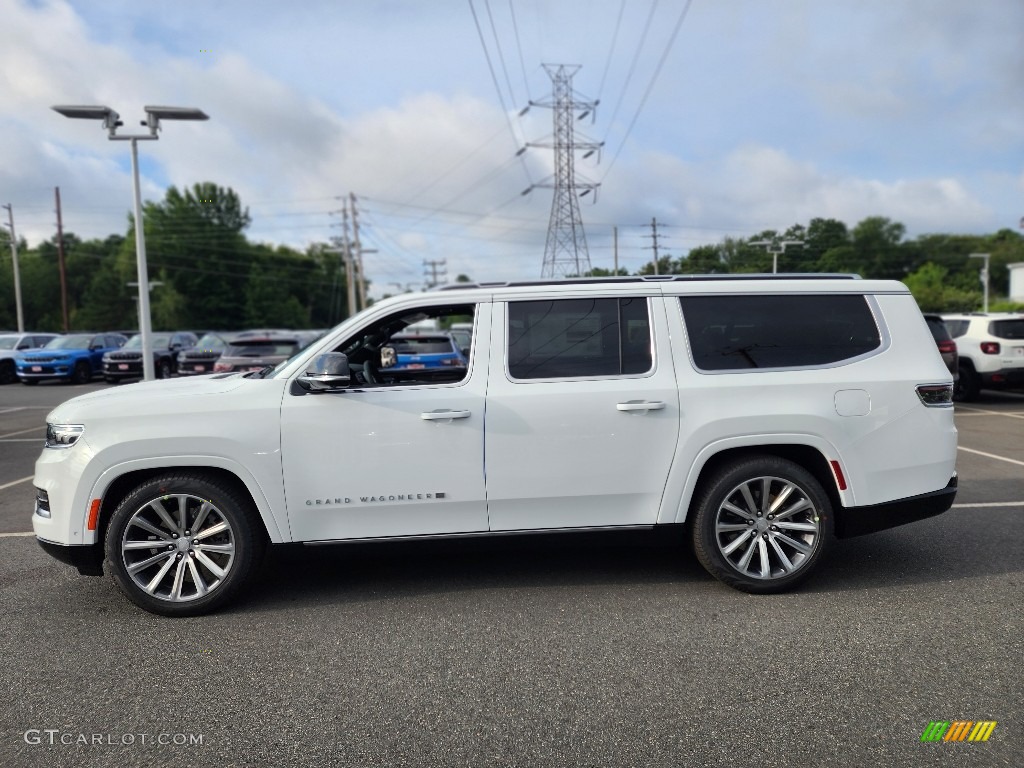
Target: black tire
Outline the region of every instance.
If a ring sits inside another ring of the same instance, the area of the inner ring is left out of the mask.
[[[173,373],[171,363],[167,358],[162,358],[157,362],[156,378],[161,379],[170,379]]]
[[[73,384],[86,384],[90,382],[92,377],[92,371],[89,363],[84,360],[79,360],[74,367],[70,381]]]
[[[201,472],[182,472],[155,477],[138,486],[119,504],[112,517],[105,536],[106,565],[122,592],[134,603],[147,611],[166,616],[191,616],[204,614],[219,608],[238,595],[250,583],[265,550],[266,538],[250,498],[227,484]],[[199,532],[192,530],[199,517]]]
[[[977,373],[969,366],[961,365],[959,368],[959,376],[957,381],[954,386],[954,401],[959,402],[971,402],[977,400],[981,387],[981,380]]]
[[[794,462],[771,455],[758,455],[739,459],[721,468],[703,485],[698,497],[693,528],[694,549],[698,559],[707,571],[727,585],[750,593],[775,593],[790,589],[807,577],[822,557],[833,536],[832,506],[829,497],[812,474]]]
[[[0,385],[4,385],[13,383],[18,380],[16,373],[16,367],[13,360],[7,360],[0,362]]]

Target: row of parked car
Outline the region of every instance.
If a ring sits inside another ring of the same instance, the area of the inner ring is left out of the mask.
[[[140,334],[115,332],[55,334],[32,333],[0,333],[0,384],[9,384],[19,380],[28,386],[55,379],[78,384],[87,383],[100,376],[110,384],[143,377],[142,338]],[[150,336],[157,378],[259,369],[280,363],[324,334],[323,330],[298,331],[282,329],[255,329],[241,332],[207,332],[200,335],[191,331],[155,332]]]
[[[0,334],[0,385],[19,381],[30,386],[44,379],[61,379],[74,383],[85,383],[101,375],[109,384],[143,377],[141,336],[116,333],[79,333],[64,335],[48,333]],[[1024,388],[1024,313],[966,313],[924,315],[940,352],[955,381],[955,400],[974,401],[982,389]],[[325,331],[293,331],[281,329],[255,329],[236,333],[208,332],[199,336],[191,331],[153,333],[154,368],[158,378],[261,369],[281,362],[323,335]],[[457,325],[448,330],[396,334],[391,340],[394,353],[388,373],[410,372],[426,368],[465,369],[469,357],[470,329]]]
[[[1024,313],[989,313],[977,312],[957,314],[926,314],[925,318],[944,361],[954,377],[954,400],[967,402],[977,399],[981,389],[997,389],[1024,388]]]

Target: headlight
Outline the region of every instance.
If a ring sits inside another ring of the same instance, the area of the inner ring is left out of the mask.
[[[55,424],[47,423],[47,427],[45,445],[46,448],[57,448],[64,449],[72,447],[79,439],[84,432],[84,426],[71,424]]]

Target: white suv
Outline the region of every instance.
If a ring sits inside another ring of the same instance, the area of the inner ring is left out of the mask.
[[[962,401],[976,400],[981,388],[993,389],[1018,388],[1024,387],[1024,313],[971,313],[967,314],[945,314],[941,317],[956,342],[959,358],[959,377],[955,391],[955,399]]]
[[[470,285],[386,299],[350,319],[275,369],[161,381],[95,392],[69,400],[47,416],[47,443],[36,465],[34,531],[44,549],[87,574],[100,574],[104,563],[126,595],[144,609],[167,615],[200,614],[226,602],[251,578],[266,544],[577,530],[677,527],[691,536],[700,562],[722,582],[749,592],[780,592],[808,576],[833,538],[871,532],[948,510],[956,492],[952,381],[914,299],[902,283],[835,276],[743,275],[640,278]],[[473,323],[470,356],[465,367],[398,367],[392,336],[425,319]]]

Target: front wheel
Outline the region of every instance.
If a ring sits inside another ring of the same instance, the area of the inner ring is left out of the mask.
[[[808,576],[826,549],[833,531],[831,502],[820,484],[810,472],[794,462],[774,456],[764,455],[739,460],[720,469],[705,486],[699,498],[693,530],[695,551],[699,560],[708,572],[729,586],[751,593],[774,593],[789,589]]]
[[[171,362],[165,358],[161,358],[158,363],[156,373],[156,377],[159,379],[166,379],[171,378],[173,372]]]
[[[140,607],[153,613],[169,616],[199,615],[214,610],[230,600],[250,581],[264,551],[265,539],[257,525],[252,502],[235,489],[201,473],[159,475],[137,487],[116,508],[106,534],[105,549],[107,564],[122,592]]]
[[[84,360],[79,360],[74,367],[71,379],[71,383],[76,384],[85,384],[89,383],[92,377],[92,374],[90,366],[88,362]]]

